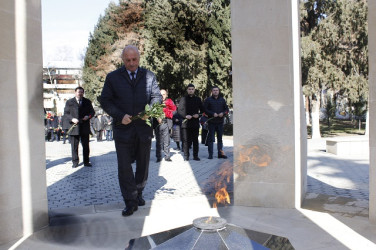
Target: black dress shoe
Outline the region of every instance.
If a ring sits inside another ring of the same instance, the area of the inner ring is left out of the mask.
[[[92,164],[89,162],[85,163],[84,162],[84,166],[88,167],[92,167]]]
[[[166,156],[165,161],[167,161],[171,162],[172,161],[171,158],[167,157]]]
[[[157,163],[162,161],[161,160],[160,158],[159,158],[158,157],[156,161]]]
[[[78,167],[78,163],[74,163],[72,166],[72,168],[77,168]]]
[[[196,161],[200,161],[200,159],[201,158],[197,157],[192,158]]]
[[[137,195],[138,205],[139,206],[144,206],[145,205],[145,201],[142,196],[143,195],[139,195],[138,197]]]
[[[137,205],[135,206],[131,206],[127,207],[122,210],[122,216],[129,216],[133,214],[134,212],[138,210],[138,206]]]
[[[213,159],[213,156],[209,156],[208,159]]]
[[[184,157],[184,161],[189,161],[189,158],[188,157]]]
[[[227,156],[222,154],[219,154],[218,157],[219,158],[227,159]]]

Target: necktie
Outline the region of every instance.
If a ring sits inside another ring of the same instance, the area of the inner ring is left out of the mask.
[[[135,82],[135,72],[131,72],[131,81],[133,85]]]

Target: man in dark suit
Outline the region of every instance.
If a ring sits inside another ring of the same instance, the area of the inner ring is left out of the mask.
[[[75,90],[75,97],[68,100],[65,105],[64,114],[66,120],[71,126],[76,125],[71,131],[69,135],[70,137],[72,156],[73,168],[78,167],[79,160],[78,151],[79,141],[81,140],[83,150],[84,166],[90,167],[92,166],[89,160],[89,154],[90,152],[89,147],[90,125],[90,120],[95,114],[91,101],[83,96],[84,94],[84,89],[81,87],[77,87]]]
[[[198,157],[199,149],[199,145],[198,140],[200,124],[199,123],[199,115],[204,112],[204,108],[200,97],[195,96],[195,87],[192,83],[187,86],[187,95],[181,98],[179,103],[178,110],[179,115],[185,119],[185,123],[183,120],[182,127],[183,148],[184,154],[184,160],[188,161],[190,156],[189,151],[190,146],[193,144],[193,159],[200,162],[200,158]]]
[[[122,212],[122,216],[129,216],[141,206],[145,205],[142,193],[147,181],[150,157],[151,143],[153,132],[152,128],[144,120],[149,118],[131,120],[132,117],[137,115],[144,110],[146,104],[161,103],[162,100],[159,87],[154,73],[143,68],[139,67],[140,54],[136,46],[129,45],[124,48],[122,55],[124,66],[108,74],[105,81],[100,100],[102,108],[113,118],[113,130],[118,163],[118,167],[119,183],[122,195],[126,206]],[[131,163],[136,160],[136,172],[134,175]]]

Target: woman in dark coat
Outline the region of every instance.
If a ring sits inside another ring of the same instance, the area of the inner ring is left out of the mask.
[[[183,120],[181,116],[176,112],[174,113],[172,120],[173,120],[173,124],[171,137],[176,144],[177,146],[176,150],[181,150],[180,144],[181,140],[181,128],[182,120]]]

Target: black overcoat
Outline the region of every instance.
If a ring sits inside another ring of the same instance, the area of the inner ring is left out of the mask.
[[[64,111],[64,115],[69,123],[70,126],[74,125],[73,124],[72,119],[75,118],[79,120],[79,125],[74,128],[70,134],[71,135],[89,135],[90,133],[90,119],[86,120],[87,121],[82,120],[85,116],[89,116],[91,119],[95,114],[95,112],[91,102],[89,99],[83,97],[81,106],[80,107],[75,97],[70,99],[66,102],[66,103]]]
[[[130,79],[128,73],[124,66],[108,74],[105,81],[100,100],[102,108],[113,118],[113,127],[114,139],[120,142],[129,143],[133,141],[136,132],[141,140],[151,140],[153,132],[152,128],[141,119],[134,120],[130,124],[124,125],[121,122],[125,115],[135,116],[145,110],[145,105],[147,104],[151,105],[155,103],[162,103],[162,98],[158,84],[155,76],[152,72],[140,67],[138,69],[135,84]]]

